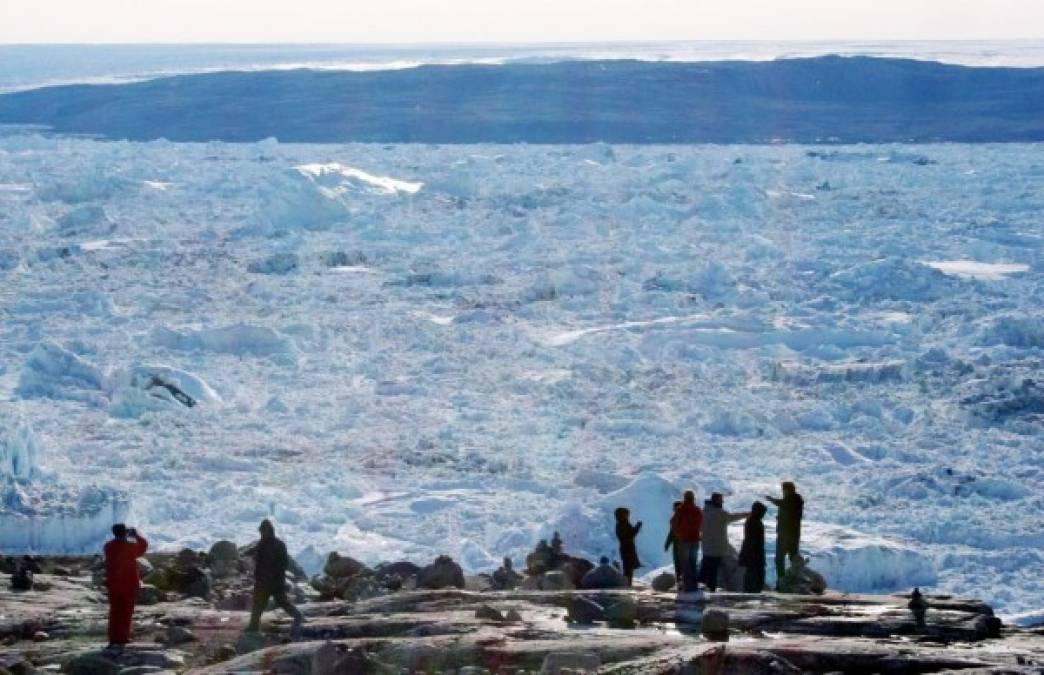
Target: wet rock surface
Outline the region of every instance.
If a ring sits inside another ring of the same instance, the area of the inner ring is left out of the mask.
[[[213,556],[209,565],[225,564],[226,574],[213,576],[215,585],[208,600],[186,591],[170,590],[135,611],[134,642],[118,655],[105,650],[106,596],[92,578],[92,558],[42,559],[33,591],[18,591],[0,583],[0,673],[62,672],[87,673],[201,672],[334,673],[683,673],[912,673],[949,671],[1039,673],[1044,667],[1044,632],[1003,627],[988,606],[975,600],[928,595],[926,626],[918,628],[908,607],[909,596],[869,596],[827,592],[821,595],[657,592],[642,584],[633,589],[478,591],[458,588],[416,589],[404,564],[399,564],[407,590],[375,585],[375,596],[348,601],[338,598],[326,600],[304,580],[287,580],[307,622],[291,635],[291,620],[280,610],[265,613],[259,634],[242,632],[249,618],[247,608],[226,608],[221,602],[249,585],[249,573],[230,574],[229,556]],[[180,555],[149,556],[155,570],[203,564]]]

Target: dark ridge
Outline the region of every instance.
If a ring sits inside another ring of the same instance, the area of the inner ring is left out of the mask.
[[[398,71],[364,72],[295,71],[231,72],[179,76],[129,84],[60,86],[0,95],[0,123],[42,124],[64,133],[95,134],[114,139],[248,142],[275,136],[283,142],[478,143],[581,143],[602,141],[614,143],[922,142],[1004,142],[1044,140],[1044,68],[972,68],[912,60],[835,56],[762,62],[673,63],[630,61],[574,61],[544,64],[428,66]]]

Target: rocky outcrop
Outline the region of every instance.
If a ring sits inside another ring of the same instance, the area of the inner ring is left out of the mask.
[[[821,594],[664,593],[646,589],[470,591],[453,586],[438,589],[392,590],[380,584],[401,574],[412,587],[414,573],[429,573],[441,583],[458,580],[453,562],[445,558],[422,570],[401,562],[358,571],[350,580],[379,585],[379,595],[324,601],[306,587],[290,586],[308,621],[293,633],[290,618],[277,609],[264,614],[260,633],[242,633],[248,619],[247,607],[220,609],[226,595],[249,581],[249,574],[215,578],[210,600],[169,591],[162,602],[137,607],[134,641],[121,656],[103,652],[106,605],[103,594],[91,583],[91,559],[37,560],[34,590],[17,592],[0,583],[0,672],[60,671],[75,673],[186,671],[204,673],[261,672],[313,674],[426,672],[483,673],[597,672],[610,674],[855,672],[908,673],[950,671],[1032,673],[1044,667],[1044,634],[1003,627],[988,606],[973,600],[925,595],[928,606],[923,627],[907,607],[910,596],[873,596],[825,592]],[[163,555],[150,557],[157,571],[199,563],[199,557]],[[529,578],[568,581],[560,570]]]
[[[463,589],[465,585],[465,580],[462,568],[448,556],[439,556],[433,563],[419,570],[416,577],[416,588],[431,589],[456,588]]]

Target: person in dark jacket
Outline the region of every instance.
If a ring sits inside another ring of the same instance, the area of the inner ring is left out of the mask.
[[[757,501],[752,504],[750,514],[744,523],[744,536],[737,562],[744,567],[743,593],[760,593],[764,590],[765,580],[765,540],[763,518],[767,511],[767,507],[762,502]]]
[[[299,610],[291,603],[286,594],[286,581],[285,577],[289,564],[289,558],[285,544],[275,536],[274,525],[266,518],[259,526],[260,538],[255,551],[255,577],[251,617],[246,632],[258,632],[261,614],[267,607],[270,598],[274,600],[276,605],[281,608],[293,618],[295,630],[303,621],[303,617]]]
[[[119,651],[130,641],[132,621],[136,598],[140,583],[137,559],[144,555],[148,547],[147,540],[133,528],[127,528],[122,522],[112,526],[113,539],[104,545],[105,570],[105,582],[109,597],[108,650]]]
[[[672,554],[676,580],[680,582],[682,575],[682,563],[680,555],[680,550],[675,541],[673,529],[669,527],[664,545],[664,551],[671,550]],[[682,505],[682,501],[674,501],[672,507],[672,517]]]
[[[702,512],[695,502],[695,494],[692,490],[684,492],[682,504],[674,514],[671,520],[671,528],[682,565],[682,591],[687,592],[698,590],[698,558],[702,520]]]
[[[629,521],[630,513],[628,509],[621,507],[615,510],[616,526],[616,535],[619,541],[619,547],[622,571],[627,580],[627,585],[632,586],[634,570],[642,566],[637,553],[635,539],[642,527],[642,522],[638,521],[634,526]]]
[[[777,575],[777,590],[781,590],[782,586],[781,582],[785,574],[785,560],[788,556],[792,564],[799,554],[800,534],[803,515],[803,498],[796,490],[795,483],[786,480],[780,485],[784,496],[780,499],[766,494],[767,499],[778,508],[777,519],[777,540],[775,558],[775,563]]]

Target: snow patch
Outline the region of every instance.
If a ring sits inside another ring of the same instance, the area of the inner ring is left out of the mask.
[[[1030,266],[1026,264],[1014,263],[988,263],[969,260],[950,260],[948,261],[920,261],[922,264],[954,277],[987,281],[1001,281],[1011,275],[1029,271]]]

